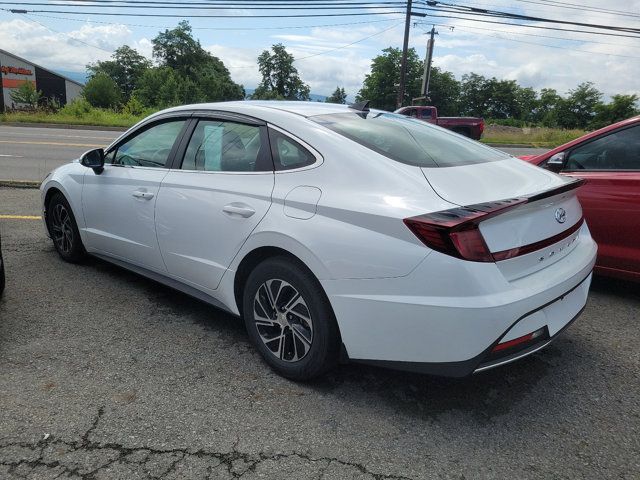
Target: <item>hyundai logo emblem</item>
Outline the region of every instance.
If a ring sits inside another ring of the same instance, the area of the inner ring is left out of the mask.
[[[564,223],[566,220],[566,211],[562,208],[557,208],[555,212],[555,218],[558,223]]]

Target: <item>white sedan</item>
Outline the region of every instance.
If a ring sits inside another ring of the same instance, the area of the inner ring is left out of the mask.
[[[571,181],[436,126],[399,115],[369,109],[366,103],[350,106],[300,102],[241,102],[181,106],[153,114],[126,132],[105,150],[94,150],[52,172],[41,185],[45,226],[63,260],[78,262],[88,253],[136,272],[242,317],[250,338],[267,363],[279,373],[296,380],[309,379],[346,360],[449,376],[463,376],[516,360],[545,347],[580,314],[586,302],[596,251],[575,193],[580,182]]]

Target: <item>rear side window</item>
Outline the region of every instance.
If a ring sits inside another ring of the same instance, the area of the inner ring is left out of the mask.
[[[349,112],[345,113],[313,116],[309,118],[335,132],[387,157],[399,162],[420,167],[446,167],[475,164],[507,159],[509,155],[443,129],[419,120],[415,120],[402,115],[387,113],[366,113]]]
[[[273,169],[270,157],[262,148],[262,130],[260,126],[249,125],[228,121],[200,120],[193,133],[186,150],[181,168],[185,170],[192,170],[226,172],[240,172],[269,171]]]
[[[269,129],[269,136],[273,158],[276,170],[288,170],[312,165],[316,160],[314,155],[296,141],[275,130]]]

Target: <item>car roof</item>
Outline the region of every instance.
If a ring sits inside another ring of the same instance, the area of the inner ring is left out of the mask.
[[[247,108],[255,107],[256,112],[264,108],[273,109],[306,117],[324,114],[344,113],[348,111],[349,105],[318,102],[304,101],[255,100],[244,100],[238,101],[207,103],[187,105],[176,107],[164,111],[161,113],[184,110],[218,110],[233,111],[233,107],[242,107],[245,112]]]

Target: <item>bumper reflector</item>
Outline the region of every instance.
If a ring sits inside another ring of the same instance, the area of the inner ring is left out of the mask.
[[[543,327],[533,332],[517,338],[497,344],[492,350],[492,352],[499,352],[516,346],[521,344],[530,342],[543,335],[546,327]]]

